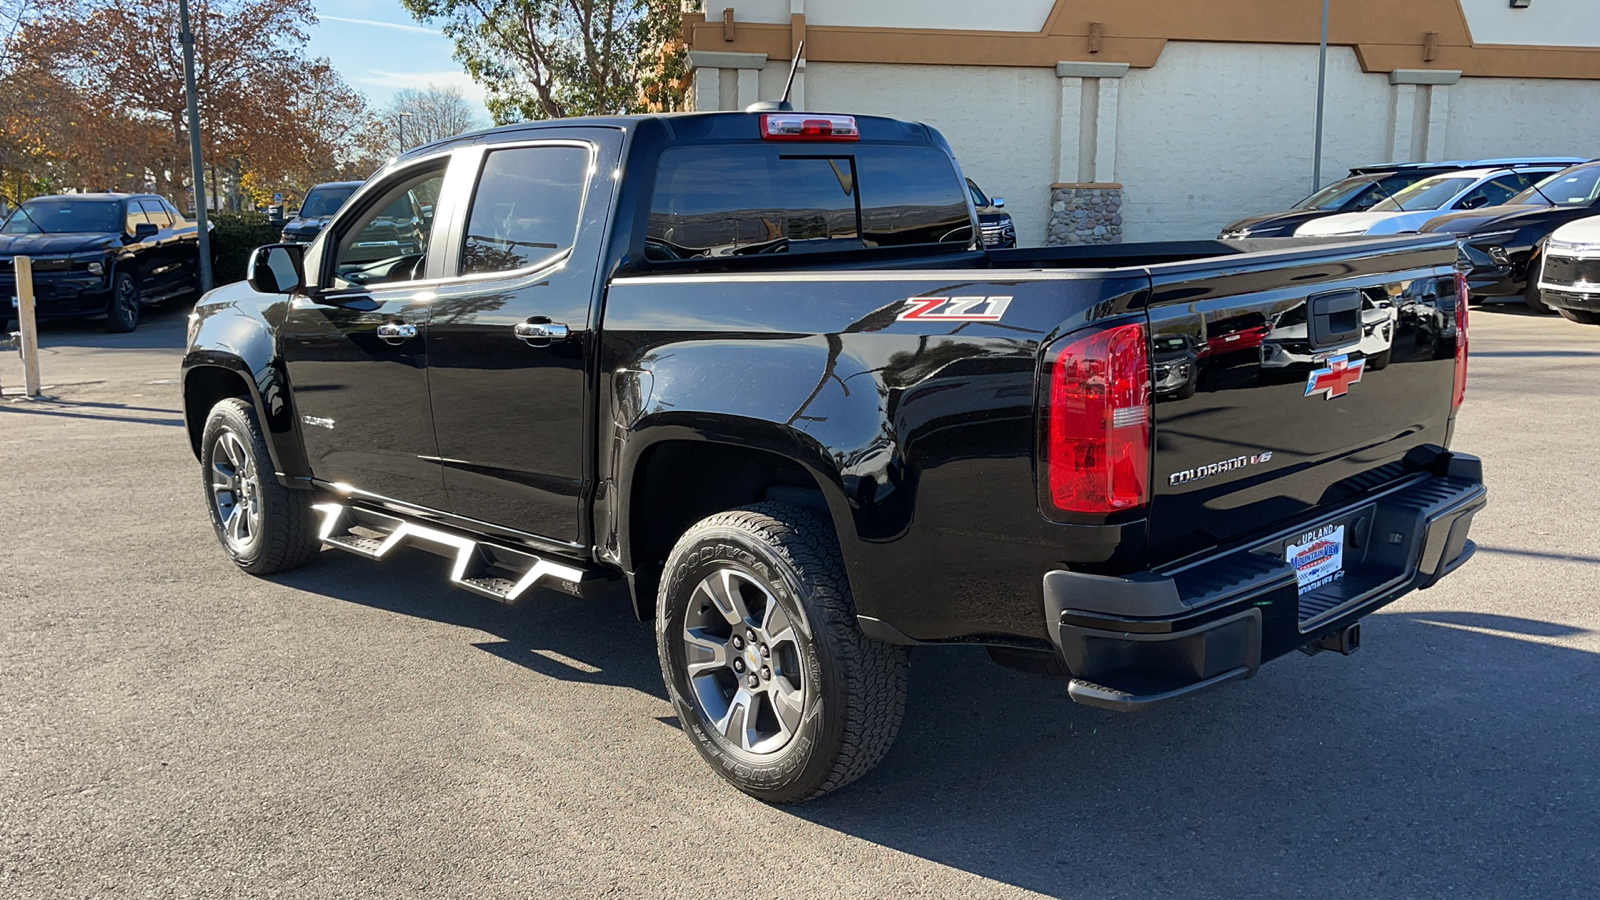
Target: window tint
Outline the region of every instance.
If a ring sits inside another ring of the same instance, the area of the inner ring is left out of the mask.
[[[857,161],[861,182],[861,205],[863,237],[868,246],[896,246],[937,243],[969,243],[973,236],[967,209],[967,199],[960,190],[961,185],[947,156],[932,148],[903,148],[891,153],[863,153]]]
[[[967,189],[944,154],[932,148],[866,147],[806,152],[787,147],[725,146],[671,148],[661,156],[647,229],[646,258],[658,261],[948,242],[966,246],[972,239]]]
[[[583,197],[590,169],[590,150],[580,146],[537,146],[493,151],[487,154],[468,218],[468,227],[462,250],[460,274],[513,271],[538,265],[571,248],[576,237]]]
[[[125,219],[125,230],[127,234],[133,234],[136,229],[136,225],[150,222],[137,201],[130,200],[126,202]]]
[[[172,227],[172,221],[166,211],[158,201],[151,199],[142,199],[137,202],[143,210],[148,220],[162,229],[168,229]]]
[[[169,215],[175,226],[181,226],[187,224],[185,217],[180,213],[170,201],[164,198],[160,198],[160,203]]]
[[[335,286],[342,287],[414,280],[422,277],[432,232],[432,218],[427,213],[438,194],[445,172],[443,165],[403,177],[387,186],[376,200],[342,227],[338,238],[334,269]]]
[[[1503,204],[1526,187],[1528,183],[1519,175],[1514,174],[1499,177],[1480,186],[1472,191],[1455,205],[1462,209],[1474,209]]]

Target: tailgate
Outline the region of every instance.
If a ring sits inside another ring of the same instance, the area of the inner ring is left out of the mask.
[[[1407,474],[1406,453],[1423,446],[1446,447],[1452,418],[1456,337],[1455,245],[1434,239],[1350,243],[1154,268],[1150,314],[1155,423],[1150,541],[1153,562],[1164,562],[1296,519]]]

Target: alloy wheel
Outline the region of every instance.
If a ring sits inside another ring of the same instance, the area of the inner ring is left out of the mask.
[[[244,442],[232,430],[223,430],[217,436],[211,453],[211,494],[216,519],[221,524],[225,541],[234,553],[244,553],[261,531],[262,495],[258,470]]]
[[[691,697],[713,729],[740,751],[761,755],[774,753],[787,746],[801,723],[807,690],[798,635],[790,616],[769,590],[750,575],[730,566],[711,571],[694,590],[683,626],[682,638]]]

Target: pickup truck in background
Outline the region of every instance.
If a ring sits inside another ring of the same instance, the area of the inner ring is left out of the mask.
[[[857,779],[885,755],[903,718],[909,646],[984,643],[999,663],[1068,678],[1071,697],[1090,706],[1135,711],[1255,674],[1263,663],[1294,651],[1355,650],[1362,617],[1447,575],[1470,556],[1469,522],[1487,500],[1478,459],[1448,449],[1466,374],[1466,310],[1455,242],[1447,236],[1321,241],[1207,242],[985,251],[971,197],[946,141],[925,125],[880,118],[775,111],[562,120],[502,127],[410,150],[366,182],[311,245],[271,245],[255,252],[248,282],[213,291],[195,309],[182,374],[186,420],[212,523],[225,550],[244,571],[265,574],[304,564],[325,544],[376,559],[411,545],[446,555],[454,584],[508,604],[550,588],[588,598],[625,590],[640,620],[654,625],[666,688],[693,746],[733,785],[768,802],[802,801]],[[416,253],[372,259],[367,235],[401,197],[437,197]],[[1396,310],[1381,372],[1366,362],[1362,311],[1380,300]],[[1257,322],[1254,350],[1217,366],[1202,354],[1222,327]],[[1288,368],[1260,365],[1274,325],[1295,317],[1304,354]]]

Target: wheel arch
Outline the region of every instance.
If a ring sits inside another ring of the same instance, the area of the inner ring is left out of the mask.
[[[279,366],[270,363],[261,370],[253,370],[238,356],[221,351],[196,349],[190,352],[184,361],[181,380],[185,423],[192,453],[199,459],[201,436],[211,409],[221,400],[234,397],[246,399],[253,407],[262,426],[274,473],[286,487],[310,488],[310,472],[298,426],[293,417],[286,387]]]
[[[695,523],[716,513],[771,499],[816,508],[828,515],[838,540],[854,532],[850,508],[838,476],[819,444],[801,433],[775,423],[739,422],[740,438],[710,433],[702,426],[660,425],[633,435],[625,446],[615,534],[622,568],[627,574],[636,615],[644,622],[653,618],[661,566],[680,536]]]

